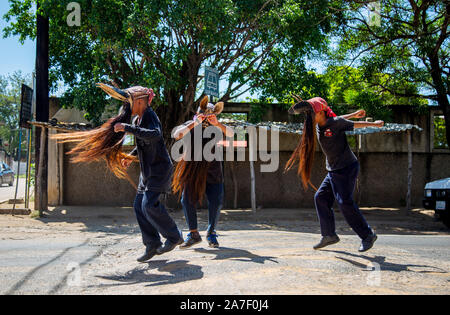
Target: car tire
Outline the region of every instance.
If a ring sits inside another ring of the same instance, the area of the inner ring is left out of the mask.
[[[11,188],[13,186],[13,182],[10,182],[9,185]]]

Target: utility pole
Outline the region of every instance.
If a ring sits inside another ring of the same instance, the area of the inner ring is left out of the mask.
[[[36,62],[36,121],[44,122],[48,122],[49,118],[49,19],[39,14],[39,1],[37,1],[37,39]],[[47,187],[48,179],[48,170],[47,166],[48,162],[48,152],[47,129],[43,128],[36,128],[35,141],[35,160],[36,170],[35,193],[35,210],[38,210],[40,214],[48,209],[48,191]]]

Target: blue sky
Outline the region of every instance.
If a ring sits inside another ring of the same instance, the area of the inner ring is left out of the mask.
[[[34,71],[35,63],[36,46],[34,41],[27,40],[23,45],[19,42],[18,37],[3,38],[3,34],[0,34],[0,74],[2,76],[13,73],[15,71],[21,70],[25,74],[30,74]],[[3,32],[3,28],[8,24],[3,20],[3,16],[9,9],[9,1],[5,0],[0,0],[0,28]]]

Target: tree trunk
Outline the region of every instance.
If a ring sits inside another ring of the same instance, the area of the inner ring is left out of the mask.
[[[49,76],[48,72],[49,66],[49,19],[38,14],[37,17],[37,43],[36,47],[37,51],[36,56],[36,121],[48,122],[49,118]],[[48,196],[47,181],[48,170],[47,169],[47,143],[46,139],[47,131],[45,128],[36,128],[35,143],[36,174],[35,201],[35,210],[38,210],[40,214],[47,209]],[[36,8],[39,10],[39,1]]]
[[[430,53],[428,57],[430,61],[431,72],[430,74],[432,78],[436,91],[437,95],[437,101],[441,109],[442,109],[445,121],[446,131],[446,136],[447,142],[450,146],[450,106],[449,101],[447,97],[447,90],[442,79],[442,72],[439,61],[439,57]]]

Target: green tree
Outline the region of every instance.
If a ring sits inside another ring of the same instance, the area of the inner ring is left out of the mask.
[[[366,110],[368,116],[390,122],[392,118],[391,111],[388,105],[397,105],[412,106],[418,112],[428,105],[424,99],[403,97],[392,94],[376,85],[371,84],[364,76],[363,70],[346,66],[329,66],[322,78],[328,87],[329,101],[337,112],[342,113],[348,112],[350,109],[361,108]],[[404,87],[411,91],[418,92],[418,84],[405,82]],[[389,75],[383,74],[377,76],[385,82],[389,81]]]
[[[21,95],[21,90],[22,84],[31,85],[31,75],[24,75],[22,72],[18,71],[6,76],[0,76],[0,137],[3,145],[2,149],[6,151],[8,155],[14,155],[19,146],[19,118]],[[22,148],[26,151],[26,146]],[[21,139],[25,141],[24,137]]]
[[[368,82],[370,87],[375,87],[382,92],[388,92],[395,97],[409,98],[411,103],[415,98],[437,103],[444,113],[447,139],[450,139],[450,107],[449,103],[450,89],[449,79],[450,63],[450,42],[449,38],[450,6],[450,1],[420,0],[384,0],[382,1],[345,1],[341,9],[343,21],[340,28],[335,29],[335,37],[338,42],[334,57],[340,64],[355,65],[362,70],[362,77]]]
[[[54,88],[57,81],[63,81],[68,88],[63,97],[63,102],[87,111],[89,120],[98,121],[105,105],[104,95],[94,87],[96,82],[110,80],[113,84],[122,87],[138,84],[152,87],[158,95],[155,104],[164,126],[169,129],[191,117],[198,103],[203,83],[202,70],[205,65],[218,69],[226,87],[220,100],[227,101],[237,98],[247,91],[258,88],[258,84],[277,74],[281,58],[291,55],[300,56],[305,52],[320,48],[325,39],[335,12],[335,1],[319,0],[310,1],[302,0],[189,0],[183,1],[161,0],[79,0],[82,14],[80,27],[69,27],[66,22],[69,12],[65,9],[70,0],[40,0],[42,13],[50,18],[50,33],[51,79]],[[11,8],[4,18],[10,23],[4,30],[4,36],[19,35],[22,40],[35,37],[34,0],[10,0]],[[267,84],[261,84],[260,88],[270,95]]]

